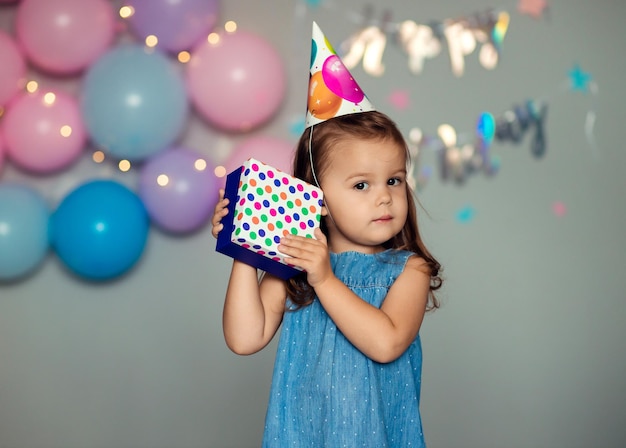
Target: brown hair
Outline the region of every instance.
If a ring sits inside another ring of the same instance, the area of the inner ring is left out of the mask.
[[[316,176],[321,177],[327,167],[331,149],[341,140],[350,138],[364,140],[390,140],[404,148],[407,162],[410,157],[406,141],[395,123],[385,114],[375,111],[340,116],[323,122],[305,130],[297,145],[293,165],[293,175],[311,184],[317,184]],[[425,260],[430,272],[430,287],[427,310],[438,308],[439,303],[434,293],[444,283],[440,275],[441,265],[431,254],[425,246],[419,234],[415,201],[409,201],[407,219],[401,232],[383,244],[385,249],[407,250],[413,252]],[[314,292],[306,280],[306,272],[294,277],[287,282],[287,292],[296,309],[310,304],[314,299]],[[312,158],[315,165],[312,171],[309,153],[309,143],[311,136]],[[414,198],[413,192],[406,182],[407,198]],[[323,218],[321,225],[322,232],[329,236]]]

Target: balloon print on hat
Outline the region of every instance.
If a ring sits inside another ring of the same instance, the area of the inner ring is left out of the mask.
[[[147,49],[143,45],[127,44],[118,47],[108,52],[89,68],[85,76],[81,106],[86,126],[95,144],[114,157],[121,159],[142,160],[167,148],[178,138],[184,127],[188,113],[188,102],[183,77],[169,59],[161,52]]]
[[[94,180],[81,185],[71,192],[64,198],[50,218],[50,242],[57,255],[66,266],[77,275],[90,280],[108,280],[119,276],[135,265],[144,251],[149,229],[149,219],[143,204],[136,194],[121,184],[110,180]]]
[[[206,37],[213,28],[218,18],[219,6],[218,0],[129,0],[125,3],[135,11],[128,19],[131,25],[131,29],[135,35],[142,39],[150,35],[156,36],[158,40],[157,47],[172,52],[190,49],[202,39]]]
[[[0,125],[2,129],[5,141],[7,157],[20,167],[25,170],[37,173],[51,173],[66,167],[77,159],[82,152],[86,138],[86,134],[78,103],[71,95],[58,91],[52,91],[44,92],[38,91],[34,93],[24,93],[17,96],[10,104]]]
[[[82,71],[106,51],[113,41],[115,30],[114,12],[111,3],[105,0],[22,0],[18,6],[15,21],[17,39],[21,45],[27,58],[35,65],[43,71],[59,75],[66,75]]]
[[[204,40],[193,49],[191,60],[186,66],[187,84],[191,99],[199,113],[211,124],[223,130],[238,132],[246,132],[268,121],[277,111],[282,103],[285,92],[285,72],[283,63],[277,51],[264,38],[248,32],[237,31],[221,33],[215,40]]]
[[[217,180],[214,174],[214,166],[210,163],[201,154],[186,148],[181,147],[167,150],[153,157],[141,168],[139,195],[143,202],[152,221],[163,230],[176,234],[192,232],[204,225],[210,218],[217,201],[218,195]]]
[[[0,185],[0,281],[15,280],[33,272],[40,264],[49,251],[48,231],[49,210],[45,201],[38,192],[27,186],[6,183]]]
[[[5,105],[17,94],[21,87],[26,73],[26,64],[23,56],[17,44],[11,36],[0,30],[0,67],[3,67],[0,70],[0,107]]]

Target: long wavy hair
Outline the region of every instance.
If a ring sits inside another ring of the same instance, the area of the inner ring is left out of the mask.
[[[293,175],[315,186],[319,178],[323,177],[329,163],[329,155],[338,142],[347,139],[382,141],[390,141],[404,148],[407,165],[410,160],[410,155],[405,139],[395,123],[386,115],[377,111],[372,111],[336,117],[307,128],[302,135],[297,145],[293,163]],[[442,286],[443,280],[440,274],[441,266],[424,244],[418,230],[416,204],[416,198],[406,182],[407,197],[415,200],[408,200],[408,210],[407,219],[402,231],[383,244],[384,249],[407,250],[413,252],[425,260],[430,272],[430,287],[428,299],[427,310],[439,308],[440,304],[434,293]],[[313,302],[315,296],[313,288],[308,284],[304,271],[287,281],[287,294],[296,309],[306,306]],[[320,228],[328,238],[328,231],[323,216]],[[311,145],[312,155],[308,153]],[[312,170],[311,159],[315,165]]]

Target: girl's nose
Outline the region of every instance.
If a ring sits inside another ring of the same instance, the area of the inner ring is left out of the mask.
[[[392,200],[392,197],[388,190],[385,187],[380,193],[378,197],[378,205],[387,205],[391,204]]]

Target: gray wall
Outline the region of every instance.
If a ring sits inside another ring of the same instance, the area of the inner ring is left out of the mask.
[[[479,112],[490,111],[497,115],[526,99],[545,99],[550,104],[546,124],[547,154],[539,160],[530,154],[528,137],[520,144],[495,144],[502,166],[496,177],[474,176],[461,186],[440,181],[436,173],[420,192],[421,224],[426,241],[445,266],[446,283],[441,295],[444,307],[426,318],[421,331],[425,349],[422,410],[428,445],[432,448],[605,448],[626,446],[626,305],[626,237],[624,129],[625,79],[626,4],[620,0],[584,1],[552,1],[548,15],[539,20],[517,13],[517,1],[507,0],[496,5],[481,0],[424,2],[388,0],[393,22],[409,19],[422,23],[470,14],[495,6],[511,12],[511,22],[498,68],[489,72],[478,65],[476,54],[468,56],[465,76],[453,77],[445,52],[427,63],[421,76],[410,75],[400,48],[390,43],[384,56],[386,75],[377,79],[356,68],[353,73],[374,104],[397,119],[404,132],[416,126],[433,135],[439,123],[450,123],[460,132],[471,132]],[[152,228],[142,261],[118,281],[97,285],[72,278],[52,253],[33,276],[13,284],[0,284],[0,446],[8,448],[254,447],[259,446],[274,354],[274,345],[252,357],[239,357],[226,350],[221,333],[221,305],[231,261],[215,252],[209,227],[189,237],[171,237]],[[254,133],[290,138],[288,123],[304,111],[311,22],[315,18],[335,46],[358,28],[350,13],[361,13],[367,1],[330,1],[306,12],[302,0],[222,0],[222,20],[235,19],[241,29],[263,34],[282,53],[289,79],[289,96],[271,123]],[[53,205],[79,180],[100,174],[86,158],[61,175],[34,177],[6,165],[0,180],[20,180],[39,187]],[[219,160],[243,135],[223,135],[194,118],[184,143]],[[591,73],[600,90],[596,96],[562,89],[574,62]],[[586,141],[584,127],[585,115],[593,105],[597,114],[595,133],[597,152]],[[394,89],[408,90],[412,106],[400,113],[386,99]],[[15,6],[0,7],[1,27],[10,29]],[[47,82],[77,92],[78,81],[52,79]],[[456,213],[469,205],[475,212],[472,220],[460,223]],[[558,218],[551,208],[557,200],[568,206],[566,215]],[[110,169],[105,174],[132,183],[132,173],[123,175]],[[426,152],[422,164],[437,167],[433,154]]]

